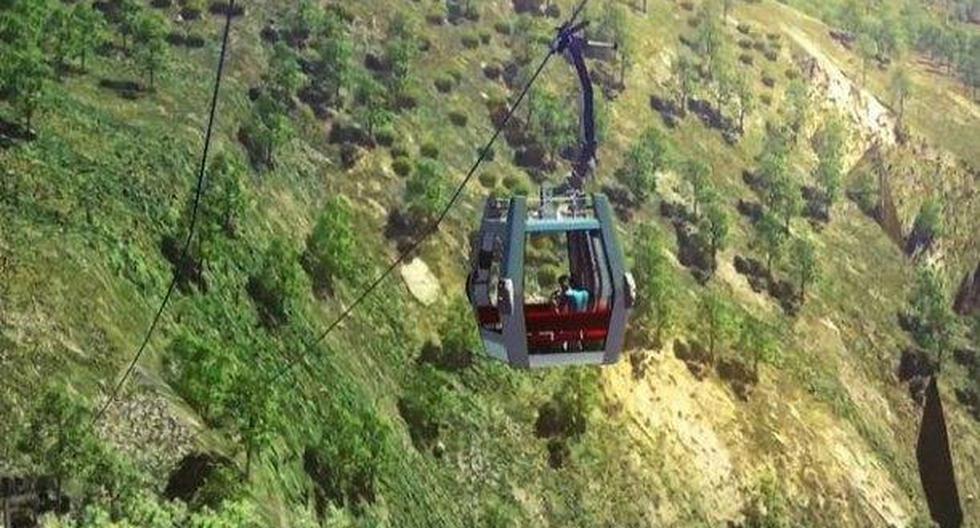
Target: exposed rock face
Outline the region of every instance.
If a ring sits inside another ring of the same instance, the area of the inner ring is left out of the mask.
[[[964,278],[957,293],[954,304],[954,311],[961,315],[970,315],[980,313],[980,262],[972,274],[968,273]]]
[[[413,297],[423,305],[428,306],[434,303],[439,298],[441,291],[438,280],[433,274],[425,262],[417,257],[406,265],[402,266],[401,271],[401,275]]]

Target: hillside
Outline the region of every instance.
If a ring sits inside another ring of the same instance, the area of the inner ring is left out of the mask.
[[[472,234],[486,195],[536,194],[539,183],[563,180],[576,139],[578,83],[566,62],[554,57],[438,231],[328,335],[322,333],[439,213],[577,2],[532,0],[445,1],[315,0],[244,2],[232,21],[200,207],[193,206],[227,3],[194,0],[0,1],[0,387],[0,498],[20,496],[7,483],[16,476],[66,498],[9,510],[45,526],[561,526],[930,526],[915,451],[925,383],[937,368],[966,526],[980,526],[980,117],[967,59],[978,39],[969,15],[945,21],[959,46],[948,66],[916,44],[900,51],[878,45],[875,59],[833,36],[847,2],[591,1],[585,12],[591,38],[619,42],[621,51],[590,58],[599,101],[600,162],[593,190],[608,193],[617,208],[619,233],[640,289],[623,362],[611,367],[518,371],[484,357],[464,292]],[[144,352],[116,398],[109,399],[141,344],[173,277],[174,291]],[[541,246],[528,259],[540,268],[529,282],[547,292],[560,272]],[[180,250],[192,224],[195,236],[186,254]]]

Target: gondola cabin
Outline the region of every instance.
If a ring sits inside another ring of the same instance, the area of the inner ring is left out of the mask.
[[[616,236],[611,209],[607,198],[599,193],[591,196],[557,197],[542,196],[536,208],[529,208],[528,198],[488,199],[485,205],[480,229],[473,242],[472,266],[467,285],[467,293],[475,312],[485,349],[490,356],[520,368],[617,363],[621,354],[628,317],[635,297],[635,286],[625,267],[623,255]],[[547,273],[537,269],[529,255],[542,261],[541,253],[550,249]],[[555,279],[555,269],[562,270],[560,284]]]

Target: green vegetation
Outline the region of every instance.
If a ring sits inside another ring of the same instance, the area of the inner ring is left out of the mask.
[[[562,157],[575,142],[577,85],[566,65],[554,60],[540,77],[518,131],[506,135],[439,230],[415,254],[436,278],[401,267],[322,341],[320,332],[358,296],[363,277],[391,260],[407,236],[440,213],[494,120],[486,101],[512,101],[561,19],[513,12],[511,3],[349,1],[254,2],[234,22],[210,158],[189,256],[178,251],[190,225],[202,135],[223,21],[198,0],[157,7],[131,0],[56,2],[0,2],[0,350],[0,476],[44,473],[56,476],[74,505],[51,526],[296,526],[711,526],[742,519],[754,526],[873,524],[894,510],[893,525],[924,515],[914,472],[914,407],[892,377],[898,354],[908,343],[893,315],[908,303],[920,345],[936,353],[962,345],[945,284],[960,280],[967,208],[946,201],[966,193],[947,175],[910,184],[897,168],[890,182],[900,207],[920,207],[908,188],[926,182],[931,196],[915,225],[944,237],[933,258],[907,259],[871,220],[840,206],[831,225],[799,221],[801,189],[812,206],[811,184],[832,203],[845,183],[867,183],[868,212],[878,205],[877,176],[863,159],[853,173],[849,163],[869,147],[867,130],[827,111],[819,89],[793,61],[806,57],[788,32],[809,33],[811,19],[773,18],[782,5],[726,2],[636,4],[593,3],[589,37],[620,42],[620,53],[589,60],[597,79],[602,161],[588,190],[617,192],[626,206],[619,228],[639,289],[627,356],[644,358],[645,376],[631,377],[626,367],[514,371],[485,358],[464,296],[466,243],[485,195],[535,194],[527,175],[511,161],[525,148],[547,162],[531,176],[554,184],[569,168]],[[923,57],[902,55],[901,36],[873,18],[888,6],[873,6],[860,16],[862,27],[875,25],[867,85],[881,97],[882,74],[894,78],[892,104],[913,141],[882,147],[887,164],[925,175],[917,117],[937,88],[923,89]],[[93,427],[92,413],[130,361],[175,269],[181,279],[133,376],[103,418]],[[163,498],[169,474],[189,452],[214,458],[218,467],[185,500]],[[975,425],[958,399],[946,399],[964,489],[974,485]],[[753,248],[784,281],[747,282],[727,261]],[[690,248],[718,263],[709,285],[676,270]],[[681,342],[710,348],[714,368],[690,375],[681,359]],[[826,454],[829,442],[861,463],[876,492],[846,484],[855,467]],[[808,297],[807,308],[791,318],[780,312],[774,286]],[[854,499],[813,508],[808,470],[812,468],[828,495]],[[945,264],[908,293],[915,259]],[[527,282],[550,285],[564,269],[547,260]],[[953,390],[963,387],[964,368],[950,361],[943,368]],[[761,465],[778,450],[779,473],[756,481]],[[415,285],[441,292],[430,306],[415,302]],[[651,95],[667,100],[663,125],[651,108]],[[834,60],[852,51],[813,39]],[[714,488],[743,489],[744,505]],[[572,1],[543,3],[568,15]],[[180,37],[201,36],[203,47],[182,45]],[[969,62],[959,41],[953,68]],[[479,74],[484,64],[499,68],[495,80]],[[443,95],[433,83],[442,75],[452,88]],[[691,208],[666,217],[679,198]],[[888,502],[881,511],[869,508],[869,497]],[[942,31],[959,32],[956,14]],[[917,211],[900,210],[904,227]]]
[[[625,163],[616,173],[617,177],[633,195],[639,201],[644,201],[654,194],[656,190],[656,173],[668,167],[672,156],[671,146],[669,140],[658,128],[647,128],[639,137],[627,153]]]
[[[306,249],[302,257],[303,267],[310,276],[314,287],[319,293],[328,295],[333,292],[337,281],[353,281],[360,270],[359,258],[351,208],[346,199],[339,197],[331,200],[326,204],[306,242]]]
[[[937,361],[941,361],[944,355],[950,348],[954,331],[954,318],[948,296],[941,277],[935,269],[924,263],[918,268],[914,286],[909,295],[909,312],[914,321],[912,331],[913,336],[918,344],[930,353]]]
[[[665,254],[662,236],[656,226],[645,224],[640,227],[634,246],[635,253],[633,271],[636,278],[644,287],[639,296],[636,311],[643,328],[654,328],[654,343],[662,345],[665,332],[670,330],[676,319],[677,286],[673,271]]]

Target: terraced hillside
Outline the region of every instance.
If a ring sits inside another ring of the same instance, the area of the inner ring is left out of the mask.
[[[620,43],[618,53],[597,52],[590,62],[599,90],[600,163],[594,187],[612,197],[641,298],[629,332],[627,359],[614,367],[518,372],[484,358],[463,293],[471,235],[486,195],[535,194],[539,184],[563,180],[576,139],[578,83],[567,63],[553,59],[437,233],[323,340],[323,332],[440,212],[548,48],[554,29],[575,7],[567,0],[236,2],[217,109],[217,121],[197,208],[198,169],[228,4],[192,0],[0,1],[0,415],[0,477],[16,477],[23,496],[44,495],[37,504],[1,503],[12,516],[56,526],[929,526],[914,452],[926,381],[938,368],[966,526],[980,524],[980,277],[980,199],[976,193],[980,120],[964,69],[942,68],[913,46],[901,51],[881,47],[873,60],[818,19],[810,2],[590,1],[590,37]],[[561,271],[542,245],[528,255],[539,271],[527,280],[548,291]],[[130,377],[123,378],[173,278],[175,290]],[[976,26],[950,20],[959,35],[975,50]],[[5,479],[0,495],[15,496]]]

